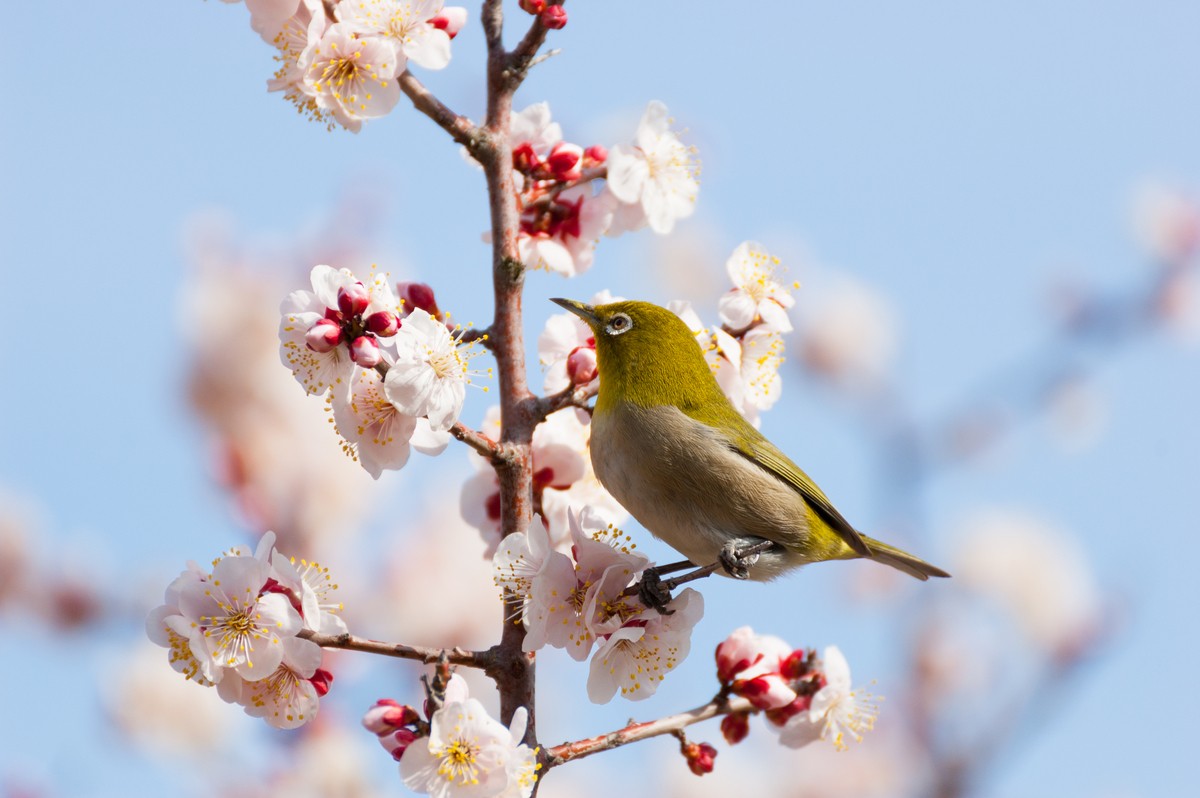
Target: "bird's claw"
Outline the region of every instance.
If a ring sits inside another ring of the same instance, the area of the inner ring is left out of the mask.
[[[749,568],[759,560],[759,553],[743,554],[741,544],[745,541],[731,540],[725,543],[719,553],[719,563],[728,575],[735,579],[744,580],[749,578]]]
[[[670,591],[663,583],[659,573],[653,568],[644,570],[638,585],[638,596],[642,603],[664,615],[674,614],[674,610],[666,609],[672,598]]]

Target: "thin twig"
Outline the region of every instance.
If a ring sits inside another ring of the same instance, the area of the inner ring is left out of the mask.
[[[492,651],[474,651],[456,647],[451,649],[411,646],[395,643],[387,643],[359,637],[347,633],[335,635],[322,635],[307,629],[299,633],[299,637],[310,640],[324,648],[329,648],[356,651],[418,661],[430,664],[436,663],[444,659],[454,665],[484,669],[492,667],[494,660]]]
[[[748,699],[728,696],[721,693],[706,704],[684,712],[643,723],[633,723],[621,729],[594,737],[547,748],[541,756],[541,764],[547,769],[587,756],[653,737],[674,734],[690,725],[722,715],[757,711]]]
[[[411,101],[416,109],[428,117],[450,134],[453,139],[467,148],[476,159],[481,161],[491,153],[489,138],[485,131],[466,117],[456,113],[437,98],[410,72],[406,70],[397,78],[400,88]]]
[[[590,409],[587,402],[597,395],[598,389],[598,383],[594,381],[588,385],[582,386],[571,386],[559,392],[538,398],[536,411],[539,422],[555,412],[569,406],[574,406],[583,409]]]
[[[500,444],[483,434],[458,422],[448,430],[454,438],[467,445],[479,454],[491,461],[496,461],[500,452]]]
[[[563,192],[576,187],[581,186],[600,179],[607,179],[607,166],[597,166],[583,171],[582,176],[577,180],[566,183],[559,183],[551,188],[544,194],[525,204],[524,209],[534,209],[547,206]]]
[[[561,48],[554,48],[530,60],[526,67],[527,70],[551,58],[561,54],[563,52]]]
[[[724,567],[719,561],[703,566],[697,567],[692,571],[677,577],[661,582],[661,587],[668,593],[681,585],[709,576]],[[741,558],[762,553],[775,545],[773,541],[765,540],[738,551]],[[656,573],[668,573],[692,565],[691,561],[683,561],[660,567],[653,567]],[[638,596],[640,591],[638,584],[634,584],[623,591],[621,596]]]

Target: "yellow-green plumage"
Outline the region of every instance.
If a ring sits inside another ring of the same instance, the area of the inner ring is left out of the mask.
[[[601,482],[648,530],[700,566],[715,562],[728,541],[768,540],[778,544],[761,555],[748,574],[751,579],[769,579],[807,562],[864,557],[885,563],[921,579],[949,575],[920,559],[856,532],[806,474],[742,417],[721,391],[691,331],[673,312],[646,302],[619,302],[594,307],[558,298],[555,302],[584,318],[595,334],[600,387],[593,417],[591,449],[595,471]]]

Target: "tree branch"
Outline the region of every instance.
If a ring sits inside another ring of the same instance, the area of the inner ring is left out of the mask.
[[[708,703],[690,710],[649,722],[631,724],[621,729],[594,737],[547,748],[539,757],[544,769],[552,768],[570,761],[653,737],[677,733],[688,726],[722,715],[743,712],[758,712],[748,699],[728,696],[720,692]]]
[[[560,183],[555,185],[544,194],[529,202],[523,207],[531,209],[547,206],[560,194],[565,191],[601,179],[607,179],[607,166],[599,166],[584,170],[581,177],[577,180],[567,183]]]
[[[428,664],[436,663],[444,658],[451,664],[488,670],[495,660],[491,651],[472,651],[461,648],[445,649],[388,643],[357,637],[348,633],[337,635],[324,635],[305,629],[297,636],[311,641],[324,648],[338,649],[356,651],[418,661]]]
[[[412,73],[406,70],[397,79],[402,92],[408,96],[415,108],[435,122],[457,142],[466,147],[478,161],[484,157],[483,150],[491,150],[485,132],[468,118],[453,111],[428,90]]]
[[[584,409],[590,409],[588,402],[591,398],[595,397],[598,391],[598,384],[594,380],[591,384],[584,386],[570,386],[562,391],[539,398],[537,402],[535,412],[539,422],[555,412],[569,406],[574,406]]]
[[[496,461],[499,456],[500,450],[499,444],[481,433],[458,422],[449,431],[454,438],[467,445],[479,454],[491,461]]]

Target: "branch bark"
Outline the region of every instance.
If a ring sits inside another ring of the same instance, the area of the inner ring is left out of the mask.
[[[598,736],[547,748],[541,755],[540,760],[545,770],[573,760],[653,737],[674,734],[691,725],[722,715],[743,712],[757,712],[748,699],[719,694],[708,703],[684,712],[643,723],[633,723],[623,728]]]
[[[482,669],[490,668],[493,660],[492,651],[473,651],[461,648],[443,649],[381,642],[355,636],[348,633],[337,635],[323,635],[305,629],[298,636],[311,641],[324,648],[329,648],[356,651],[418,661],[430,664],[439,662],[443,657],[451,664]]]

